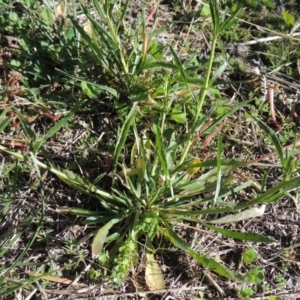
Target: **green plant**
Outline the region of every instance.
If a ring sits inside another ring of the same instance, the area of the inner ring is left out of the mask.
[[[276,296],[272,295],[268,297],[268,300],[283,300],[283,298],[278,296]]]
[[[264,279],[264,271],[263,267],[259,266],[256,267],[249,270],[246,276],[247,278],[247,284],[243,284],[241,288],[237,291],[237,294],[243,299],[251,299],[251,296],[256,292],[258,287],[263,283]],[[258,255],[257,251],[253,248],[249,248],[244,251],[243,256],[243,262],[246,264],[250,264],[256,261],[258,257]]]
[[[48,172],[55,174],[61,182],[95,200],[97,210],[81,201],[85,209],[71,206],[57,207],[55,213],[77,215],[94,232],[84,237],[85,242],[93,234],[91,251],[93,260],[86,275],[90,279],[108,281],[110,285],[119,286],[142,258],[146,259],[145,272],[146,283],[151,290],[164,288],[164,277],[155,256],[163,251],[159,242],[163,239],[186,253],[204,267],[241,285],[240,296],[249,299],[255,292],[265,277],[260,266],[253,268],[246,274],[237,274],[205,250],[192,248],[181,234],[182,223],[186,222],[200,225],[223,235],[240,241],[271,242],[271,238],[258,234],[227,229],[231,223],[263,215],[267,203],[272,203],[299,187],[300,177],[294,177],[297,166],[292,156],[296,151],[285,152],[280,138],[263,121],[259,113],[246,114],[251,99],[230,105],[227,96],[221,90],[219,79],[229,64],[220,36],[232,37],[230,30],[237,20],[238,10],[229,17],[224,13],[220,14],[219,1],[211,0],[209,10],[205,10],[205,16],[210,15],[213,21],[211,54],[208,62],[191,67],[190,61],[183,63],[181,58],[171,46],[166,47],[154,38],[165,28],[145,28],[156,7],[147,17],[141,12],[130,26],[124,26],[129,1],[121,5],[115,1],[93,1],[98,17],[94,16],[85,5],[79,5],[89,22],[84,25],[78,21],[75,13],[57,15],[49,6],[44,14],[42,7],[32,1],[26,1],[26,5],[21,5],[21,11],[27,13],[25,21],[20,15],[6,13],[9,21],[0,17],[1,24],[8,24],[8,32],[22,36],[19,40],[22,52],[14,51],[15,58],[7,63],[8,70],[21,72],[24,79],[4,80],[5,86],[0,88],[3,99],[13,100],[22,93],[38,107],[64,109],[63,114],[46,127],[31,126],[24,108],[10,106],[1,113],[0,132],[8,132],[14,118],[18,119],[24,143],[20,153],[5,144],[0,144],[0,150],[14,158],[17,163],[2,163],[3,177],[10,188],[15,169],[23,165],[23,173],[37,176],[28,187],[43,196],[43,207],[37,214],[26,219],[27,224],[37,224],[37,228],[25,249],[11,266],[1,267],[1,283],[10,282],[9,273],[22,259],[34,241],[43,244],[51,232],[41,226],[45,224],[44,205],[47,201],[43,185]],[[254,161],[250,162],[223,158],[224,144],[230,123],[230,118],[238,111],[248,118],[267,138],[268,144],[274,146],[280,162],[282,177],[267,190],[267,171],[263,175],[261,187],[250,180],[239,181],[235,172],[239,168],[250,168]],[[74,161],[54,163],[48,141],[54,141],[65,129],[74,130],[77,118],[90,120],[89,126],[94,122],[94,113],[102,118],[101,122],[113,124],[110,128],[104,127],[110,137],[101,144],[99,135],[90,136],[89,128],[85,126],[87,137],[80,142]],[[105,158],[106,173],[99,172],[93,178],[86,169],[84,157],[89,138],[95,152],[114,149]],[[78,249],[73,240],[67,240],[64,249],[70,257],[64,269],[77,270],[85,263],[87,252]],[[31,278],[13,284],[0,291],[0,296],[5,296],[39,278]],[[0,256],[4,257],[17,238],[25,235],[25,229],[21,229],[14,238],[5,238]],[[244,252],[244,261],[249,264],[256,260],[258,253],[251,247]],[[42,25],[33,32],[37,20],[30,10],[43,13]],[[7,202],[3,204],[3,218],[12,202],[12,197],[3,196]],[[246,202],[241,195],[242,190],[252,191]],[[163,59],[167,50],[172,54],[172,59],[167,62]],[[216,62],[216,48],[221,49],[221,61]],[[145,250],[145,257],[139,254]]]
[[[246,250],[245,251],[243,254],[243,259],[245,263],[249,264],[253,262],[258,258],[258,254],[256,250],[254,248],[250,248]]]
[[[103,90],[114,96],[118,100],[115,104],[117,108],[122,108],[127,105],[130,107],[133,101],[145,101],[148,97],[148,86],[153,87],[153,74],[149,73],[146,66],[161,59],[161,54],[162,49],[151,39],[164,30],[164,28],[157,29],[153,28],[151,32],[147,31],[146,26],[151,16],[146,17],[144,13],[138,15],[136,20],[132,20],[131,27],[125,26],[125,20],[128,6],[130,1],[128,0],[123,5],[116,5],[115,1],[105,1],[102,3],[98,1],[94,1],[94,6],[98,14],[97,18],[93,17],[85,6],[81,4],[82,10],[88,19],[88,23],[83,27],[79,23],[74,16],[69,17],[75,27],[82,42],[81,48],[90,60],[97,68],[91,67],[91,72],[95,73],[94,79],[98,82],[88,82],[81,77],[83,93],[90,97],[94,97]],[[113,88],[106,85],[99,85],[99,78],[101,82],[109,83]]]
[[[204,162],[190,158],[195,132],[200,131],[206,119],[201,116],[206,94],[213,85],[215,80],[226,68],[226,63],[219,68],[212,78],[210,74],[212,66],[217,39],[221,31],[229,29],[236,19],[237,12],[228,18],[220,19],[218,1],[210,1],[210,8],[213,21],[213,34],[211,55],[202,88],[198,98],[191,92],[189,81],[175,52],[171,49],[175,63],[172,68],[177,70],[180,79],[189,91],[194,104],[195,115],[192,124],[186,123],[186,144],[182,145],[177,132],[171,128],[166,128],[166,121],[175,111],[167,93],[162,104],[156,102],[156,107],[159,118],[151,127],[141,135],[137,129],[140,118],[138,111],[143,109],[142,105],[135,102],[119,130],[112,165],[113,185],[110,192],[99,189],[87,180],[68,170],[61,170],[56,167],[47,165],[39,161],[34,155],[46,139],[54,134],[73,116],[73,111],[54,126],[40,143],[19,114],[19,118],[30,139],[34,141],[31,158],[36,167],[46,169],[55,174],[65,183],[81,192],[99,200],[103,207],[103,212],[96,212],[70,207],[56,209],[60,213],[69,213],[85,217],[84,224],[105,224],[95,234],[92,246],[92,257],[98,257],[103,266],[114,266],[112,276],[116,284],[120,284],[126,277],[132,266],[137,263],[140,243],[146,248],[147,255],[148,281],[152,288],[163,287],[163,277],[157,275],[161,272],[153,256],[156,252],[153,242],[158,235],[162,235],[178,248],[183,250],[201,264],[219,274],[235,281],[253,281],[253,276],[247,277],[237,274],[204,253],[198,253],[187,245],[173,229],[173,225],[182,220],[199,223],[218,232],[236,239],[267,242],[273,240],[258,234],[237,232],[217,227],[213,224],[221,224],[246,219],[263,213],[264,208],[256,209],[254,205],[277,200],[286,192],[299,183],[299,178],[288,180],[245,203],[237,203],[231,207],[218,207],[218,203],[229,194],[235,194],[252,183],[248,182],[241,184],[233,184],[230,174],[235,168],[246,165],[246,163],[232,160],[228,161],[221,159],[222,145],[221,138],[218,137],[216,160]],[[124,76],[121,85],[126,89],[130,88],[133,79],[141,72],[124,57],[124,51],[116,35],[117,25],[111,21],[111,8],[108,1],[102,9],[95,4],[98,12],[109,27],[109,34],[85,12],[98,34],[102,37],[104,46],[111,50],[118,72],[109,69],[108,64],[103,64],[110,76],[115,77],[120,71]],[[98,63],[104,63],[107,55],[98,48],[95,40],[83,31],[73,19],[73,24],[97,55],[94,56]],[[228,116],[245,104],[241,104],[227,111],[206,129],[211,132],[211,137],[215,136]],[[217,220],[199,220],[198,215],[213,215],[227,212],[236,213]],[[121,162],[120,157],[124,148],[130,149],[130,159]],[[21,154],[13,153],[0,145],[0,149],[14,155],[22,161],[25,157]],[[208,209],[193,209],[204,203],[212,204]],[[194,178],[199,169],[212,168],[201,172],[199,177]],[[143,57],[139,55],[138,66],[143,66]],[[170,82],[165,80],[164,90],[168,91]],[[157,274],[154,278],[151,273],[154,268]],[[149,64],[147,68],[161,65],[157,64]],[[199,199],[198,194],[206,195]],[[167,129],[169,138],[165,139]],[[145,236],[145,243],[140,239]],[[279,154],[281,149],[277,143]],[[242,212],[235,212],[248,208]],[[135,47],[133,53],[137,53]]]
[[[283,274],[280,272],[279,271],[276,275],[276,279],[278,286],[282,287],[286,286],[287,280],[284,275],[285,274]]]
[[[240,298],[241,297],[243,299],[251,299],[251,295],[252,296],[254,292],[251,288],[247,287],[243,287],[239,290],[238,294]]]

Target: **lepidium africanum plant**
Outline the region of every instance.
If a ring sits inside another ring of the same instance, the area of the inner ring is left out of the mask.
[[[142,119],[147,111],[146,102],[134,101],[118,131],[110,175],[114,178],[109,192],[102,190],[87,180],[69,170],[62,170],[52,164],[47,165],[36,158],[37,147],[26,159],[25,154],[15,153],[0,145],[0,149],[14,155],[20,160],[31,159],[37,168],[46,169],[56,175],[61,181],[100,202],[103,209],[96,212],[73,207],[59,207],[56,212],[84,216],[83,224],[97,226],[91,246],[92,258],[98,261],[104,270],[110,268],[109,280],[117,285],[123,282],[138,263],[140,250],[145,250],[146,258],[145,279],[150,289],[161,289],[165,286],[163,274],[154,256],[158,249],[154,239],[163,237],[179,249],[183,250],[200,264],[218,274],[234,281],[248,282],[247,275],[238,274],[205,253],[192,249],[174,228],[180,226],[182,221],[201,224],[224,235],[241,240],[261,242],[269,242],[273,240],[257,233],[246,233],[224,229],[215,225],[238,221],[262,215],[264,211],[264,203],[276,201],[287,192],[299,186],[300,178],[289,179],[264,192],[248,202],[236,203],[226,206],[219,204],[224,202],[225,197],[229,197],[250,186],[253,182],[233,183],[232,170],[242,166],[246,166],[246,162],[221,159],[222,147],[221,137],[217,138],[216,160],[202,162],[200,157],[194,158],[191,152],[195,134],[201,130],[214,109],[210,110],[206,116],[201,115],[206,96],[218,77],[226,69],[226,62],[211,76],[214,54],[220,32],[228,29],[236,22],[237,12],[228,17],[224,14],[220,17],[218,0],[210,0],[210,9],[213,25],[211,54],[204,80],[199,82],[200,94],[193,94],[188,76],[175,52],[170,47],[173,57],[174,63],[148,62],[143,58],[145,47],[135,48],[134,53],[137,65],[128,65],[128,61],[117,35],[111,35],[86,12],[91,23],[92,33],[106,38],[110,37],[115,49],[107,42],[97,45],[97,39],[89,37],[73,19],[74,25],[94,51],[100,64],[108,59],[109,50],[116,52],[109,58],[112,62],[116,58],[115,67],[122,71],[121,82],[129,92],[132,85],[130,71],[136,76],[142,76],[147,71],[168,68],[172,71],[178,85],[166,75],[158,88],[162,91],[160,97],[151,101],[152,109],[156,117],[147,119],[152,121],[145,129],[139,130]],[[191,122],[185,121],[185,141],[180,140],[178,132],[168,123],[173,112],[174,89],[184,86],[189,92],[191,110],[194,114]],[[104,7],[98,4],[97,11],[108,24],[109,32],[118,32],[117,28],[121,23],[111,17],[110,1],[105,1]],[[246,103],[241,103],[227,111],[211,123],[207,129],[213,131],[229,116]],[[51,134],[57,131],[71,116],[67,116],[56,124]],[[232,213],[216,220],[216,214]],[[20,115],[21,124],[28,129],[26,123]],[[131,157],[123,157],[125,148]],[[276,151],[282,151],[274,135],[277,144]],[[118,75],[112,70],[110,74],[111,78]],[[27,130],[31,138],[35,137]],[[259,209],[255,206],[263,203]],[[107,46],[106,51],[99,51]],[[120,17],[124,17],[125,11]]]

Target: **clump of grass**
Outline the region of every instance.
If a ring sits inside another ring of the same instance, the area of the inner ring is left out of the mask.
[[[251,163],[234,159],[229,160],[222,157],[223,143],[220,133],[234,113],[244,108],[249,101],[240,102],[233,107],[217,101],[209,108],[208,96],[218,96],[218,79],[229,65],[225,55],[219,69],[213,70],[216,49],[220,34],[229,30],[236,23],[239,9],[229,16],[220,13],[219,1],[211,0],[209,4],[212,21],[211,50],[206,72],[200,79],[188,72],[172,47],[167,48],[172,54],[172,62],[164,61],[164,48],[154,39],[161,30],[153,28],[149,32],[147,26],[148,19],[142,12],[133,24],[134,29],[124,26],[129,0],[122,6],[118,6],[115,1],[93,2],[99,18],[95,18],[83,4],[81,8],[89,22],[84,26],[80,24],[74,14],[66,18],[60,9],[58,17],[49,10],[42,28],[37,34],[45,39],[48,35],[47,46],[40,42],[37,52],[49,56],[53,65],[52,73],[47,73],[48,81],[43,78],[42,68],[51,69],[47,60],[36,60],[32,66],[33,71],[26,74],[25,61],[34,61],[29,44],[30,40],[20,39],[20,48],[26,53],[17,53],[18,64],[10,60],[6,66],[24,75],[25,96],[46,106],[64,107],[65,112],[41,137],[33,130],[20,109],[13,108],[14,114],[18,118],[27,147],[21,154],[0,144],[0,150],[15,158],[20,165],[28,163],[36,175],[43,206],[38,213],[38,225],[27,245],[12,264],[1,268],[2,284],[10,281],[8,274],[23,258],[41,230],[47,199],[44,188],[44,171],[54,173],[62,183],[100,203],[102,209],[95,211],[91,208],[67,206],[54,208],[56,213],[80,216],[84,225],[96,227],[91,245],[92,261],[103,273],[101,280],[115,286],[122,284],[139,261],[142,250],[146,252],[145,279],[150,290],[164,289],[165,279],[155,256],[160,250],[156,242],[161,236],[175,247],[185,252],[203,266],[221,276],[246,285],[259,284],[262,276],[260,268],[250,270],[248,274],[239,274],[206,253],[193,249],[181,235],[178,229],[184,226],[183,222],[198,224],[221,234],[241,241],[272,242],[272,238],[256,233],[248,233],[227,229],[216,224],[227,224],[263,215],[266,203],[274,202],[300,185],[300,177],[293,177],[296,166],[291,157],[285,154],[278,138],[273,131],[255,116],[248,116],[269,137],[277,152],[282,168],[282,181],[266,191],[264,184],[255,187],[252,198],[246,202],[241,200],[240,193],[254,186],[252,179],[241,183],[236,178],[234,171]],[[101,109],[96,103],[107,100],[107,106],[116,111],[118,128],[110,132],[114,147],[107,173],[97,174],[97,178],[93,181],[67,168],[60,167],[54,163],[44,146],[52,138],[59,134],[63,128],[67,128],[77,115],[92,102],[92,109]],[[67,95],[68,101],[63,102],[61,97],[53,101],[54,90],[45,92],[39,86],[59,81],[60,97]],[[0,296],[6,295],[39,279],[33,277],[11,285],[0,292]],[[3,241],[6,250],[0,253],[0,257],[5,256],[15,240],[24,235],[25,230],[21,230],[15,236],[7,238]],[[36,23],[33,17],[28,25],[24,25],[21,18],[13,15],[12,20],[19,24],[21,36]],[[9,129],[11,118],[5,118],[9,108],[2,113],[0,127],[2,133]],[[206,161],[204,156],[213,140],[215,149]],[[2,93],[3,97],[15,98],[10,86]],[[99,188],[102,180],[111,178],[109,188]],[[99,272],[92,268],[90,272],[92,277],[99,278]],[[35,218],[31,216],[23,222],[28,224]],[[245,288],[242,292],[248,295],[251,291]],[[42,7],[36,6],[30,8],[39,11]],[[38,98],[47,95],[47,102]],[[63,19],[61,24],[57,25],[59,16]],[[71,62],[66,67],[64,61]]]

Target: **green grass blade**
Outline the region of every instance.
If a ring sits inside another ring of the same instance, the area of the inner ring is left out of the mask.
[[[116,25],[116,30],[118,33],[118,30],[120,26],[124,20],[124,19],[126,15],[127,10],[130,2],[130,0],[126,0],[125,3],[122,4],[122,11],[121,15],[118,19],[118,23]]]
[[[112,58],[115,62],[119,62],[119,60],[116,54],[117,45],[116,42],[113,37],[109,34],[110,32],[102,26],[88,13],[86,15],[96,31],[101,39],[101,42],[103,46],[104,44],[106,48],[105,50],[111,52]],[[102,53],[100,57],[100,59],[104,58]]]
[[[204,184],[208,185],[209,182],[209,184],[213,184],[215,185],[218,172],[217,173],[217,168],[215,168],[200,176],[200,177],[195,180],[181,184],[178,184],[176,188],[179,189],[193,189],[193,190],[197,189],[197,185],[196,187],[195,184],[199,184],[199,186],[203,186]],[[235,169],[237,168],[235,166],[229,167],[231,166],[221,166],[222,171],[223,175],[227,175]]]
[[[171,46],[169,46],[169,48],[171,52],[176,66],[178,71],[182,78],[185,85],[188,86],[187,81],[187,80],[184,69],[183,68],[182,64],[179,58]]]
[[[218,201],[219,194],[221,187],[222,174],[221,171],[221,162],[222,148],[222,144],[221,139],[219,134],[218,137],[218,142],[217,159],[217,177],[216,186],[215,195],[213,201],[213,205],[214,207],[217,203],[217,199]]]
[[[155,124],[153,124],[153,130],[155,134],[156,138],[156,149],[159,160],[162,166],[163,171],[166,178],[167,179],[169,179],[169,170],[167,162],[165,150],[163,144],[163,140],[161,132],[161,129]]]
[[[114,172],[115,172],[117,168],[117,164],[119,159],[119,157],[124,147],[126,140],[128,136],[129,130],[134,120],[134,117],[136,113],[136,110],[137,102],[135,102],[132,107],[120,131],[118,135],[118,141],[117,139],[114,155],[113,164],[113,168]]]
[[[143,65],[142,70],[153,69],[161,69],[159,68],[166,69],[176,70],[178,69],[176,65],[170,62],[166,62],[160,61],[162,62],[153,62]],[[198,84],[198,81],[197,82]]]
[[[244,101],[237,104],[220,117],[213,121],[209,127],[208,127],[206,131],[213,130],[218,125],[225,119],[233,114],[238,110],[242,108],[251,101],[253,100],[251,99]]]
[[[17,283],[14,283],[10,285],[7,284],[7,285],[2,284],[2,286],[0,290],[0,297],[11,295],[13,292],[21,288],[28,282],[26,280],[24,285],[24,281],[21,282]]]
[[[35,134],[28,125],[22,114],[18,111],[16,110],[15,112],[17,115],[20,121],[26,137],[28,140],[35,141],[37,140],[37,138]]]
[[[159,227],[159,231],[176,247],[182,250],[187,251],[189,250],[189,248],[187,244],[172,230],[168,224],[169,223],[164,222],[167,229],[165,229],[161,227]]]
[[[168,216],[169,215],[174,215],[178,216],[185,217],[185,219],[192,219],[189,217],[205,214],[215,214],[229,212],[233,212],[236,210],[235,209],[230,207],[226,207],[224,208],[214,208],[203,210],[199,210],[187,211],[183,209],[181,210],[179,210],[176,208],[161,209],[161,213],[164,215]]]
[[[224,31],[230,29],[238,20],[238,18],[237,18],[243,7],[242,7],[241,3],[239,3],[237,8],[231,16],[224,20],[221,25],[221,31]]]
[[[107,86],[102,85],[94,83],[85,79],[79,78],[75,76],[69,74],[61,70],[56,68],[57,71],[74,80],[84,82],[92,86],[94,86],[106,92],[115,97],[118,97],[118,92],[114,89]]]
[[[5,118],[6,113],[7,115],[8,109],[7,109],[1,114],[0,119],[1,120],[0,127],[0,133],[5,129],[10,122],[11,122],[12,118]]]
[[[234,168],[246,166],[248,164],[247,163],[243,161],[239,161],[234,159],[222,159],[221,161],[221,165],[224,167],[234,167]],[[207,161],[199,163],[194,165],[201,168],[205,168],[216,167],[217,165],[217,160],[207,160]],[[186,169],[187,166],[190,161],[186,161],[186,163],[179,166],[175,168],[173,168],[175,169],[171,172],[175,174]],[[203,180],[209,177],[207,174],[204,174],[202,180]],[[223,174],[225,171],[226,170],[223,170]]]
[[[93,3],[97,11],[97,12],[101,18],[102,20],[106,20],[106,15],[104,13],[104,9],[101,8],[99,4],[101,2],[97,0],[93,0]]]
[[[226,60],[216,71],[213,76],[210,82],[210,86],[212,86],[216,79],[217,80],[219,78],[222,73],[226,70],[228,66],[228,62]]]
[[[210,13],[212,18],[213,26],[213,34],[216,38],[220,31],[220,22],[219,11],[220,13],[219,5],[219,1],[217,0],[211,0],[209,1]]]
[[[69,214],[67,213],[74,215],[80,216],[87,217],[97,216],[97,212],[80,208],[75,208],[67,206],[62,206],[64,207],[57,207],[55,211],[60,214]]]
[[[213,259],[205,255],[200,254],[195,251],[188,246],[171,228],[168,224],[169,223],[164,222],[165,225],[167,229],[159,228],[160,232],[175,246],[182,250],[186,251],[191,257],[195,258],[197,262],[213,271],[214,272],[220,275],[230,279],[234,281],[244,281],[244,277],[240,275],[233,272]]]
[[[100,50],[89,35],[89,34],[85,32],[83,28],[79,25],[78,21],[76,20],[72,17],[70,17],[70,19],[72,23],[81,36],[88,45],[95,53],[96,55],[98,55],[93,58],[100,63],[102,62],[100,58],[102,57],[102,54]]]
[[[242,209],[263,203],[270,203],[275,201],[279,199],[283,196],[288,192],[294,189],[296,189],[300,187],[300,178],[299,176],[287,181],[285,181],[272,188],[271,188],[264,193],[260,195],[256,198],[245,203],[238,204],[235,209]]]
[[[26,121],[23,117],[21,113],[18,112],[18,118],[19,118],[22,125],[22,127],[27,134],[27,137],[31,139],[34,143],[34,145],[33,150],[35,154],[43,145],[46,141],[48,139],[61,129],[67,122],[70,119],[74,116],[75,111],[71,111],[70,113],[54,125],[45,135],[42,139],[38,140],[33,132],[28,125]]]
[[[24,161],[25,158],[24,157],[21,153],[19,153],[9,150],[5,147],[1,145],[0,146],[0,150],[1,150],[6,153],[12,155],[14,157],[19,159],[20,161]]]
[[[46,141],[56,133],[63,127],[65,126],[68,121],[74,117],[75,111],[76,110],[71,110],[69,114],[68,114],[59,121],[54,124],[54,126],[52,126],[44,136],[42,140],[42,143],[46,142]]]
[[[31,284],[41,279],[39,278],[41,277],[30,277],[30,278],[22,280],[17,281],[19,282],[13,283],[11,280],[9,283],[5,284],[2,283],[0,289],[0,297],[7,297],[5,298],[0,298],[3,299],[14,299],[6,296],[12,295],[12,293],[26,286],[26,289],[28,289],[29,285],[33,285]],[[31,286],[31,289],[33,289],[33,286]]]
[[[188,253],[191,257],[195,258],[197,262],[201,264],[205,267],[216,273],[233,281],[241,282],[245,282],[245,277],[232,271],[226,267],[222,265],[212,258],[208,257],[208,256],[200,254],[193,250],[194,249],[189,248]]]
[[[270,243],[271,242],[275,242],[275,240],[266,236],[254,233],[240,232],[224,229],[208,224],[204,222],[202,224],[211,229],[226,236],[241,240],[245,241],[262,242],[266,242]]]
[[[168,201],[165,205],[165,207],[169,207],[173,205],[179,206],[181,205],[181,201],[185,201],[196,195],[200,193],[207,193],[207,192],[215,190],[216,183],[210,184],[204,183],[198,188],[196,183],[193,187],[193,190],[187,189],[183,194],[185,195],[179,195],[177,200],[173,203],[172,201]],[[227,196],[231,196],[240,191],[252,185],[252,181],[248,181],[240,185],[233,186],[222,188],[221,189],[219,193],[219,198],[218,196],[219,201]],[[195,201],[188,200],[188,201],[191,205],[195,205],[197,203],[212,202],[215,196],[211,194],[211,196],[206,197],[199,200],[193,200]],[[223,204],[226,206],[227,202]],[[232,206],[228,204],[227,206]]]
[[[0,257],[4,257],[3,256],[10,248],[23,233],[23,231],[19,231],[21,232],[16,233],[9,241],[7,237],[1,244],[0,247]],[[3,237],[5,236],[5,232],[2,236]],[[0,271],[2,268],[3,267],[0,267]]]

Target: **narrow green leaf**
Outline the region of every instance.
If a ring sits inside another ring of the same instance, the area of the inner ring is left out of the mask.
[[[135,102],[132,107],[118,135],[118,140],[117,140],[114,154],[113,165],[113,170],[116,171],[118,160],[121,153],[124,148],[125,142],[128,136],[129,131],[130,127],[131,126],[134,119],[135,113],[136,115],[136,110],[137,102]]]
[[[8,150],[7,148],[1,145],[0,146],[0,150],[1,150],[6,153],[11,155],[16,158],[17,158],[21,161],[25,160],[24,159],[24,156],[20,153]]]
[[[12,284],[10,285],[3,285],[3,287],[0,291],[0,297],[5,296],[12,295],[14,291],[15,291],[22,288],[24,284],[24,283],[22,280],[21,282]],[[8,299],[10,298],[5,298]]]
[[[53,168],[47,168],[47,166],[41,166],[44,168],[46,167],[49,171],[53,173],[61,180],[68,185],[87,195],[92,197],[98,199],[103,206],[107,209],[111,211],[112,211],[112,207],[117,208],[120,203],[119,201],[116,201],[112,195],[104,191],[103,191],[96,187],[91,183],[87,180],[72,172],[65,169],[63,173],[57,169]],[[38,165],[41,165],[40,161]]]
[[[250,99],[239,103],[229,110],[223,115],[220,117],[214,120],[211,124],[207,129],[206,131],[214,130],[218,124],[219,124],[225,119],[230,116],[238,110],[242,108],[252,100]]]
[[[271,188],[264,193],[260,195],[256,198],[247,202],[238,204],[235,209],[242,209],[263,203],[270,203],[275,201],[279,199],[283,196],[288,192],[292,190],[300,187],[300,176],[299,176],[287,181],[283,182],[272,188]]]
[[[45,142],[56,133],[64,126],[65,126],[68,121],[74,117],[75,112],[73,109],[69,114],[64,117],[59,121],[53,124],[55,125],[51,127],[45,135],[42,140],[42,145]]]
[[[198,263],[202,264],[203,266],[208,268],[212,271],[233,281],[244,282],[245,280],[244,276],[243,276],[232,271],[226,267],[222,265],[212,258],[208,257],[209,256],[202,255],[190,248],[187,253],[192,257],[196,259]]]
[[[222,174],[221,171],[221,164],[222,148],[222,144],[221,139],[219,134],[218,136],[218,143],[217,160],[217,178],[215,194],[213,201],[213,205],[214,207],[217,203],[217,200],[219,196],[219,194],[221,187]]]
[[[22,114],[18,111],[16,110],[15,112],[18,116],[18,118],[20,121],[26,137],[28,140],[35,141],[37,140],[37,138],[35,134],[28,125]]]
[[[150,69],[160,68],[167,69],[177,70],[177,66],[175,64],[167,62],[153,62],[146,64],[142,66],[142,68],[143,70]]]
[[[104,9],[100,7],[100,3],[102,2],[95,0],[93,0],[93,3],[99,15],[100,15],[102,20],[106,20],[106,16],[104,14]]]
[[[209,196],[203,198],[191,200],[191,197],[200,193],[206,193],[215,190],[215,184],[207,184],[203,183],[198,189],[196,184],[194,185],[192,190],[186,189],[187,190],[181,194],[183,195],[178,195],[179,200],[177,198],[164,204],[164,208],[170,207],[174,205],[179,208],[185,200],[192,206],[196,204],[208,202],[212,202],[214,197],[213,194]],[[235,206],[234,201],[225,201],[221,200],[227,196],[232,196],[232,200],[235,199],[234,195],[238,192],[252,185],[251,180],[240,185],[225,187],[220,189],[218,202],[222,202],[222,207],[226,206],[234,208]],[[179,192],[176,188],[174,192]],[[200,182],[197,184],[199,185],[202,183]]]
[[[250,233],[233,231],[216,227],[212,225],[206,224],[208,223],[204,223],[202,224],[209,228],[226,236],[228,236],[236,239],[245,241],[262,242],[274,242],[274,239],[258,234],[254,233]]]
[[[39,234],[42,227],[42,223],[44,219],[45,205],[45,198],[43,194],[43,190],[41,190],[41,206],[40,210],[36,213],[37,223],[37,225],[34,231],[32,236],[30,237],[19,255],[14,258],[13,262],[9,264],[9,265],[2,274],[6,278],[6,274],[10,272],[10,270],[14,270],[15,267],[22,259],[28,252],[30,248],[33,244]],[[27,230],[28,226],[30,226],[31,222],[32,222],[33,216],[28,216],[30,217],[26,217],[23,221],[24,224],[26,224],[26,227],[22,233]]]
[[[189,249],[188,245],[172,230],[168,224],[168,223],[165,222],[165,224],[167,228],[167,230],[161,227],[159,227],[159,231],[175,246],[180,249],[186,251],[190,250]]]
[[[30,151],[29,154],[30,152],[30,156],[33,162],[35,171],[36,171],[37,177],[40,181],[41,182],[42,182],[41,178],[41,174],[40,169],[38,165],[38,162],[34,154]]]
[[[167,230],[162,228],[159,228],[163,235],[167,237],[170,241],[172,243],[177,247],[180,249],[187,251],[187,252],[191,257],[195,258],[197,262],[208,268],[214,272],[220,275],[230,279],[234,281],[244,281],[244,277],[241,275],[235,273],[230,270],[213,259],[205,255],[202,255],[198,253],[189,247],[171,228],[168,224],[169,223],[164,222],[164,223],[167,228]]]
[[[125,3],[123,1],[122,7],[122,11],[121,15],[118,19],[118,23],[116,25],[116,33],[123,22],[126,15],[127,10],[130,2],[130,0],[126,0]],[[97,2],[96,0],[95,2]]]
[[[2,241],[0,249],[0,257],[4,257],[3,256],[7,251],[11,249],[11,247],[20,237],[23,233],[23,231],[19,231],[19,232],[12,236],[12,238],[10,240],[7,238],[3,240]],[[5,236],[5,233],[2,235]]]
[[[63,74],[68,77],[73,79],[77,81],[83,81],[89,84],[89,85],[97,87],[99,89],[109,93],[111,95],[115,97],[118,97],[118,92],[114,89],[107,86],[100,85],[87,80],[82,78],[79,78],[75,76],[69,74],[61,70],[56,68],[57,71]]]
[[[141,194],[140,183],[138,181],[134,184],[130,178],[129,176],[127,179],[127,180],[130,190],[134,196],[138,199],[140,199],[141,195],[140,192]],[[133,202],[134,204],[134,201],[130,201],[128,198],[128,204],[129,202],[131,207]]]
[[[2,115],[1,113],[0,120],[2,120],[0,124],[0,133],[2,133],[2,132],[7,126],[10,122],[11,122],[12,118],[5,118],[3,121],[2,118],[3,113]],[[4,111],[6,115],[7,111],[7,110]]]
[[[218,0],[210,0],[209,3],[210,10],[213,24],[213,32],[214,38],[218,38],[217,37],[220,32],[220,19],[219,14],[220,10],[219,8],[219,4]]]
[[[186,209],[179,210],[178,208],[175,208],[161,209],[161,213],[166,216],[171,215],[181,216],[188,217],[196,216],[204,214],[215,214],[228,212],[232,212],[236,209],[235,208],[227,207],[223,208],[215,208],[203,210],[198,210],[186,211]]]
[[[222,159],[221,162],[222,167],[226,167],[224,166],[230,167],[234,167],[234,168],[246,166],[247,164],[246,162],[234,160],[235,159]],[[202,168],[212,167],[216,167],[217,165],[217,160],[207,160],[207,161],[197,164],[198,167]],[[188,161],[187,160],[186,164],[183,164],[175,168],[172,172],[173,174],[177,174],[178,172],[183,171],[185,170],[187,165],[190,162]],[[223,174],[225,173],[231,172],[233,170],[230,168],[228,168],[228,171],[226,172],[226,170],[222,170]],[[209,177],[205,174],[202,176],[205,176],[205,179]],[[201,178],[201,180],[204,180],[204,178]]]
[[[76,208],[65,206],[61,206],[63,207],[57,207],[55,211],[60,214],[67,214],[69,213],[75,215],[87,217],[97,216],[97,212],[84,209],[80,208]]]
[[[153,130],[156,136],[156,147],[157,153],[165,175],[166,179],[169,179],[169,171],[167,163],[165,150],[163,146],[163,140],[161,131],[159,127],[154,123],[153,126]]]
[[[243,8],[241,4],[239,4],[239,5],[232,15],[226,19],[225,20],[221,25],[221,31],[223,31],[227,30],[233,26],[238,20],[238,16],[242,9]]]
[[[268,175],[266,171],[264,171],[263,176],[261,182],[261,192],[264,192],[267,182]]]
[[[82,38],[95,53],[97,55],[93,58],[100,63],[101,63],[101,57],[103,56],[101,52],[99,47],[95,44],[91,36],[84,30],[76,19],[71,16],[69,18],[76,29],[80,34]],[[88,14],[87,11],[83,8],[84,9],[87,16],[88,18]],[[94,22],[93,22],[89,19],[94,26]]]
[[[114,37],[114,34],[111,33],[110,29],[108,30],[105,28],[97,21],[86,11],[86,15],[89,20],[93,26],[94,29],[98,34],[101,39],[101,41],[100,41],[102,45],[105,45],[106,51],[111,51],[110,55],[111,54],[115,62],[117,63],[119,62],[119,58],[117,57],[116,50],[118,45],[117,42]],[[100,58],[103,59],[103,54],[101,54]],[[97,46],[97,51],[101,51],[99,46],[99,50]]]
[[[214,81],[219,78],[221,74],[225,71],[228,65],[228,63],[226,59],[223,64],[218,68],[211,79],[210,84],[211,85],[213,85]]]
[[[176,66],[183,80],[183,81],[187,86],[187,81],[184,69],[183,68],[182,64],[179,58],[176,53],[170,45],[169,48],[171,52]]]

